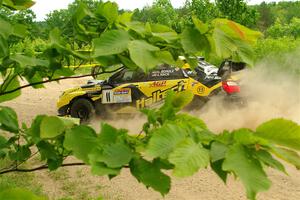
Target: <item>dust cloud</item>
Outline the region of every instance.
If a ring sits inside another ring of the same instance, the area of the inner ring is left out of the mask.
[[[100,116],[97,116],[92,119],[89,123],[96,131],[100,131],[101,127],[101,123],[107,123],[119,129],[127,129],[131,135],[132,134],[136,135],[138,134],[142,131],[143,127],[143,124],[147,121],[146,116],[140,113],[133,113],[131,114],[110,114],[109,118],[104,118]]]
[[[285,118],[300,123],[300,76],[291,73],[291,70],[277,70],[282,69],[275,61],[265,60],[256,66],[240,72],[242,76],[240,80],[241,90],[240,96],[245,100],[246,104],[242,106],[235,106],[224,102],[224,94],[219,94],[218,96],[214,96],[202,107],[200,107],[188,112],[192,115],[199,117],[207,123],[209,129],[217,133],[221,132],[224,130],[234,130],[242,127],[254,129],[259,125],[264,122],[274,118]],[[124,115],[110,113],[110,117],[104,120],[101,116],[94,119],[89,123],[98,131],[100,128],[100,123],[108,123],[118,128],[128,129],[130,134],[138,134],[142,129],[143,125],[146,121],[146,117],[142,114],[137,112],[136,114],[122,114]],[[293,68],[297,68],[300,63],[291,63],[292,59],[288,59]]]
[[[239,107],[226,106],[222,97],[213,97],[202,109],[193,111],[190,113],[203,119],[211,130],[216,132],[220,132],[225,129],[231,130],[243,127],[254,129],[260,124],[273,118],[286,118],[294,121],[300,124],[300,83],[299,76],[282,71],[274,70],[273,66],[263,63],[252,69],[249,69],[243,72],[240,84],[241,86],[241,97],[247,101],[246,105]]]

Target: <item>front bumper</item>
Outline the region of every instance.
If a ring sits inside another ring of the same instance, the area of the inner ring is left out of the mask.
[[[58,109],[58,115],[61,116],[65,116],[69,114],[69,107],[70,106],[66,105],[61,107]]]

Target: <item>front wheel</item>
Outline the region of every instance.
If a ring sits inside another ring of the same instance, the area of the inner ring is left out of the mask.
[[[75,118],[79,118],[81,122],[88,122],[93,116],[95,112],[94,107],[91,101],[87,99],[81,98],[80,99],[76,99],[72,104],[70,109],[70,113],[71,117]]]

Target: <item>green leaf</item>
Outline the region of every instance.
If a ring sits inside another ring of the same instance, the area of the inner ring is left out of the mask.
[[[117,65],[121,63],[121,62],[118,56],[116,55],[111,55],[109,56],[100,56],[95,58],[96,61],[102,66],[108,66]]]
[[[53,145],[46,141],[41,141],[36,145],[39,151],[41,156],[41,160],[50,159],[57,159],[57,154],[55,150],[54,145]]]
[[[1,92],[7,92],[11,91],[20,87],[20,83],[18,77],[13,75],[12,77],[8,77],[7,80],[7,84],[2,84],[2,86],[4,85],[5,90],[4,91],[0,91],[0,103],[6,101],[12,100],[21,95],[21,90],[18,90],[14,92],[6,94],[1,94]]]
[[[211,144],[210,154],[211,158],[211,162],[217,162],[215,161],[223,160],[225,157],[228,150],[228,146],[227,146],[224,144],[217,141],[216,141]]]
[[[192,139],[197,143],[201,142],[203,144],[209,145],[216,135],[212,133],[212,132],[208,130],[206,124],[200,119],[196,117],[183,113],[181,113],[176,115],[176,123],[183,128],[186,129]]]
[[[173,58],[172,54],[168,51],[157,51],[159,52],[155,52],[155,56],[160,60],[160,63],[167,64],[175,66],[176,64],[175,60]]]
[[[12,32],[12,36],[13,35],[23,38],[27,35],[27,26],[22,24],[14,24],[12,28],[13,28]]]
[[[192,19],[196,29],[202,34],[203,34],[207,33],[209,29],[207,24],[204,23],[200,20],[194,16],[193,15]]]
[[[176,32],[165,32],[163,33],[152,33],[153,36],[160,39],[165,41],[169,43],[172,43],[178,39],[179,39],[179,37]]]
[[[132,19],[133,12],[126,12],[122,13],[122,14],[118,16],[118,22],[122,24],[125,24],[131,22],[131,17]]]
[[[149,34],[151,34],[151,33],[146,27],[144,23],[136,21],[134,21],[126,23],[126,26],[130,29],[139,34],[142,36]]]
[[[257,136],[256,136],[252,130],[244,128],[242,128],[237,130],[236,130],[232,132],[233,137],[236,142],[246,145],[258,144],[263,145],[267,145],[270,143],[264,139]]]
[[[300,157],[298,153],[294,151],[288,149],[275,147],[273,146],[271,149],[272,153],[276,155],[278,157],[292,164],[298,169],[300,169]]]
[[[0,20],[0,27],[1,27],[0,31],[0,35],[4,36],[3,37],[3,39],[7,39],[11,34],[13,30],[12,25],[8,22],[4,20],[1,17]]]
[[[43,80],[42,76],[41,76],[37,70],[36,72],[35,70],[34,75],[31,76],[25,75],[24,76],[26,79],[30,84],[38,82],[42,82]],[[44,88],[44,85],[43,84],[39,84],[37,85],[33,85],[31,86],[35,89],[41,88]]]
[[[113,144],[117,142],[117,140],[119,137],[124,135],[127,131],[128,130],[122,129],[117,129],[108,124],[104,123],[102,123],[101,126],[101,131],[99,137],[98,135],[98,140],[100,143],[107,144]]]
[[[129,163],[129,162],[132,158],[133,154],[131,150],[127,145],[118,143],[116,144],[114,144],[106,146],[103,149],[103,161],[110,167],[115,168],[120,167],[124,165]]]
[[[227,58],[232,57],[232,60],[236,61],[243,62],[253,65],[253,57],[254,53],[251,46],[261,35],[261,32],[253,31],[247,28],[232,21],[225,19],[216,19],[211,23],[214,27],[213,33],[212,38],[213,36],[213,41],[217,55],[223,58]]]
[[[80,120],[79,118],[63,117],[59,117],[59,119],[61,119],[64,124],[66,129],[68,129],[72,128],[76,125],[80,125]]]
[[[40,115],[36,117],[33,121],[30,128],[26,131],[26,134],[32,137],[32,139],[36,144],[41,140],[40,133],[40,126],[42,121],[44,117],[47,117],[44,115]]]
[[[36,196],[36,195],[29,191],[23,189],[17,188],[9,188],[11,189],[7,189],[0,192],[0,199],[7,200],[46,200],[46,198]]]
[[[173,171],[174,176],[183,177],[190,176],[197,172],[200,168],[202,168],[206,167],[209,163],[209,151],[203,148],[201,144],[197,144],[192,140],[188,138],[183,141],[179,144],[178,144],[174,150],[169,156],[169,161],[176,166],[175,167]]]
[[[179,37],[177,33],[172,29],[167,26],[159,24],[150,24],[150,29],[151,27],[152,34],[155,38],[159,38],[161,40],[165,41],[169,43],[173,43],[175,40],[179,39]]]
[[[218,29],[214,29],[213,35],[212,35],[216,53],[219,57],[224,58],[230,58],[232,55],[238,51],[238,48],[234,42],[234,39],[231,37],[225,34],[222,30]]]
[[[2,149],[6,147],[7,146],[7,142],[6,138],[0,135],[0,149]]]
[[[108,175],[118,175],[120,172],[120,168],[111,168],[107,167],[104,163],[99,162],[95,162],[91,161],[91,169],[92,173],[99,176]]]
[[[82,23],[87,16],[93,19],[94,15],[89,9],[85,3],[80,2],[76,9],[75,13],[73,15],[73,20],[75,21],[74,26],[76,29],[78,33],[78,38],[82,39],[81,38],[81,37],[83,38],[82,40],[86,39],[87,41],[87,37],[84,35],[89,35],[89,34],[93,35],[94,33],[87,30],[86,26]],[[96,33],[95,34],[96,36]]]
[[[3,0],[3,5],[4,5],[10,8],[11,9],[16,10],[20,10],[27,9],[34,5],[35,3],[34,1],[30,0]]]
[[[260,125],[256,130],[256,135],[260,137],[264,138],[276,144],[284,146],[298,150],[300,150],[300,126],[296,123],[292,121],[284,119],[274,119]]]
[[[51,171],[53,171],[57,169],[62,165],[63,161],[63,157],[56,157],[58,158],[54,160],[52,159],[47,159],[48,170],[49,169]]]
[[[180,113],[176,115],[176,121],[181,122],[187,124],[192,128],[198,131],[204,130],[208,129],[207,126],[204,121],[197,117],[189,115],[189,114],[184,113]]]
[[[209,48],[209,43],[205,35],[201,34],[197,29],[193,28],[187,28],[182,32],[181,37],[181,43],[184,50],[188,53],[195,53],[203,51],[207,49],[208,46]]]
[[[73,151],[74,156],[75,156],[79,159],[83,160],[85,163],[89,163],[89,160],[88,155],[97,145],[97,136],[94,130],[90,127],[81,125],[82,126],[77,126],[68,131],[67,132],[65,136],[64,145],[65,148],[71,151]]]
[[[37,145],[39,152],[41,156],[41,160],[47,160],[47,164],[50,171],[55,170],[59,167],[60,167],[63,161],[63,156],[58,153],[60,152],[57,152],[55,148],[56,148],[55,145],[52,144],[46,141],[40,141]]]
[[[4,159],[6,156],[6,152],[2,150],[0,150],[0,159]]]
[[[30,157],[31,153],[31,152],[28,146],[19,146],[17,150],[15,152],[11,151],[9,152],[9,156],[11,160],[20,161],[25,161]]]
[[[285,173],[286,173],[285,170],[284,166],[278,161],[274,159],[270,153],[264,150],[258,150],[260,151],[255,151],[255,156],[261,161],[268,166],[272,167],[273,168],[281,171]]]
[[[171,90],[167,92],[167,97],[166,95],[165,101],[163,105],[163,106],[160,107],[159,111],[161,111],[161,113],[163,120],[164,121],[168,119],[171,120],[169,119],[173,120],[175,117],[176,112],[178,112],[178,107],[176,110],[174,107],[172,104],[173,104],[173,100],[176,93],[173,91]]]
[[[173,97],[172,105],[176,108],[177,108],[181,109],[186,106],[190,103],[191,103],[194,97],[193,93],[190,91],[188,90],[186,90],[175,94],[174,99]]]
[[[109,24],[113,23],[117,20],[118,16],[118,4],[117,4],[114,2],[107,2],[102,4],[98,7],[97,12],[99,14],[105,18]]]
[[[112,168],[116,168],[124,166],[126,164],[128,164],[131,159],[133,155],[132,151],[131,150],[127,145],[120,143],[114,143],[116,144],[106,145],[105,146],[95,149],[91,154],[90,152],[89,158],[93,160],[93,162],[101,162],[105,163],[108,167]]]
[[[155,158],[152,162],[153,164],[157,166],[157,167],[161,169],[165,169],[169,170],[170,169],[174,169],[174,165],[167,160],[159,158]]]
[[[25,67],[42,66],[48,66],[49,64],[50,63],[46,60],[43,60],[32,57],[22,55],[18,54],[15,54],[10,56],[10,59],[15,61],[20,64],[20,66],[24,68]]]
[[[61,54],[59,54],[56,52],[62,53],[67,55],[71,55],[75,57],[75,58],[79,58],[85,60],[90,59],[89,53],[87,56],[85,53],[79,53],[78,51],[74,51],[68,46],[66,41],[63,40],[62,34],[60,30],[56,27],[57,28],[52,29],[49,34],[49,37],[51,48],[48,48],[46,52],[49,60],[50,62],[50,68],[53,69],[58,70],[56,69],[62,68],[60,60],[61,58]]]
[[[222,167],[224,171],[228,171],[232,172],[240,178],[247,192],[247,197],[254,200],[256,195],[258,192],[268,190],[271,184],[271,183],[264,171],[259,161],[253,157],[253,153],[249,149],[239,144],[237,144],[230,147],[226,154],[225,160]]]
[[[221,30],[229,36],[233,38],[237,38],[246,42],[247,43],[252,44],[256,42],[258,38],[262,36],[262,35],[260,32],[252,30],[242,25],[230,20],[226,19],[217,19],[219,18],[212,20],[212,25],[216,28],[220,29]]]
[[[160,60],[155,54],[156,51],[159,51],[159,48],[152,45],[143,40],[134,40],[129,43],[129,50],[130,56],[133,62],[139,66],[139,67],[145,71],[148,71],[156,66],[162,62]]]
[[[118,55],[118,57],[123,65],[127,67],[129,69],[135,70],[139,68],[138,67],[131,59],[126,56]]]
[[[122,53],[124,51],[128,48],[128,44],[130,40],[130,38],[127,32],[122,30],[111,30],[104,33],[99,37],[101,38],[94,39],[93,43],[94,47],[94,57],[104,56]]]
[[[65,130],[65,126],[62,120],[57,117],[53,116],[47,116],[43,118],[40,125],[40,137],[43,138],[54,138],[62,134]]]
[[[19,128],[17,115],[14,110],[8,107],[4,107],[0,106],[0,129],[11,132],[16,133],[20,132],[19,131]]]
[[[160,157],[164,159],[167,158],[170,153],[174,150],[177,145],[178,144],[183,141],[186,135],[187,134],[185,130],[178,126],[175,125],[177,124],[165,123],[161,128],[155,129],[152,136],[149,141],[149,143],[146,149],[146,154],[155,158]]]
[[[210,164],[213,171],[221,178],[224,183],[226,183],[228,172],[227,172],[222,169],[222,164],[223,166],[224,159],[219,160],[214,162],[210,162],[212,163]]]
[[[132,174],[138,181],[143,183],[146,187],[150,187],[159,192],[163,195],[167,194],[169,191],[171,186],[171,182],[170,177],[169,177],[160,171],[160,168],[156,165],[148,161],[141,158],[134,158],[130,163],[130,170]]]
[[[1,34],[0,36],[0,58],[1,58],[5,57],[9,55],[9,51],[8,44],[6,38],[5,40]]]

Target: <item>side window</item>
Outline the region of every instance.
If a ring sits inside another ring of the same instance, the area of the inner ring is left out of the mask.
[[[131,82],[133,79],[134,71],[126,71],[123,76],[121,80],[123,82]]]
[[[123,70],[118,74],[113,77],[112,80],[114,84],[124,83],[133,82],[137,82],[144,81],[145,79],[145,73],[141,70],[136,71],[132,70]]]

